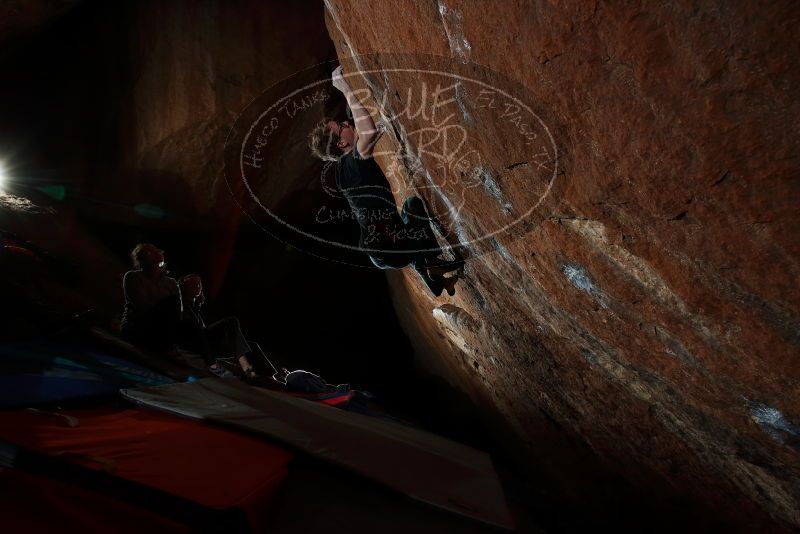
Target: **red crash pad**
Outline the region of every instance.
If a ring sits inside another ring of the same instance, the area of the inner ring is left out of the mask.
[[[264,527],[271,500],[287,475],[292,453],[263,440],[205,424],[147,410],[106,408],[66,410],[59,415],[28,410],[0,412],[0,438],[34,451],[59,458],[168,492],[213,509],[239,508],[244,511],[252,528],[257,531]],[[110,527],[115,521],[122,525],[129,520],[116,514],[99,514],[98,510],[108,508],[107,497],[74,499],[57,484],[48,484],[45,479],[22,476],[3,469],[0,473],[0,486],[6,496],[24,479],[28,493],[47,486],[46,497],[28,510],[33,525],[40,522],[44,513],[63,511],[62,519],[96,527],[98,521]],[[24,523],[25,507],[14,506],[10,501],[0,499],[0,512],[6,521],[15,516]],[[65,497],[62,506],[56,505],[59,493]],[[120,502],[119,510],[131,507]],[[42,506],[53,506],[47,511]],[[142,509],[144,515],[153,515]]]

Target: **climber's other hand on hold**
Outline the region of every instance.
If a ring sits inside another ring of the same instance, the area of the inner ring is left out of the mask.
[[[346,94],[351,89],[346,79],[344,78],[343,67],[339,66],[333,71],[331,80],[334,87],[341,92]]]

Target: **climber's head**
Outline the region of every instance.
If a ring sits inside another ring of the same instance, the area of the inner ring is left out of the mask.
[[[135,247],[131,253],[131,258],[133,263],[134,269],[140,269],[146,271],[155,271],[165,266],[165,260],[164,251],[152,244],[148,243],[140,243]]]
[[[348,153],[352,150],[356,140],[356,133],[352,124],[348,121],[337,121],[333,119],[326,118],[316,125],[308,137],[309,146],[313,154],[320,159],[328,161],[336,161],[343,155]]]
[[[181,280],[181,295],[192,300],[199,298],[203,293],[202,279],[196,274],[190,274],[185,276]]]

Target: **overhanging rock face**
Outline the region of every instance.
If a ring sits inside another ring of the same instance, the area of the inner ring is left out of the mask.
[[[465,148],[479,154],[460,167],[461,182],[452,185],[443,174],[454,170],[428,153],[419,158],[428,182],[452,186],[416,189],[431,205],[454,207],[446,223],[471,256],[455,297],[431,298],[410,269],[390,276],[397,312],[422,357],[508,423],[533,450],[544,438],[542,420],[552,420],[638,487],[667,488],[691,495],[733,520],[800,526],[800,326],[797,120],[800,115],[800,53],[789,26],[800,10],[783,1],[764,9],[721,2],[701,8],[654,2],[627,8],[580,2],[567,6],[538,2],[423,2],[326,0],[328,28],[347,71],[380,67],[380,52],[445,56],[462,65],[479,64],[493,71],[482,81],[499,96],[510,79],[521,83],[532,115],[528,132],[501,106],[490,114],[487,93],[463,83],[448,104],[459,109],[449,119],[465,133]],[[385,116],[417,83],[436,86],[435,74],[395,72],[356,77],[352,85],[390,98],[381,108]],[[378,148],[390,154],[399,147],[422,149],[426,116],[401,113],[386,119],[387,131]],[[548,157],[517,158],[534,131]],[[398,192],[415,188],[391,170],[391,156],[378,159]],[[366,60],[344,58],[379,53]],[[541,164],[554,174],[545,180]]]

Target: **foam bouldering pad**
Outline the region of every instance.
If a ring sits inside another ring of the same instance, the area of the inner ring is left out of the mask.
[[[490,457],[485,453],[430,433],[400,424],[333,408],[271,391],[250,387],[235,380],[203,379],[195,382],[122,390],[123,396],[137,404],[194,419],[217,423],[270,438],[297,450],[350,470],[420,501],[496,526],[512,529],[512,523],[501,486]]]
[[[150,410],[109,408],[75,409],[53,412],[33,410],[0,411],[0,439],[36,452],[144,485],[213,510],[240,509],[254,531],[262,531],[269,519],[268,513],[272,501],[288,474],[288,465],[294,455],[284,448],[259,438]],[[6,498],[2,504],[4,518],[14,517],[22,524],[37,524],[60,516],[74,525],[101,525],[115,531],[128,519],[133,521],[140,515],[150,515],[147,510],[137,510],[128,501],[119,507],[129,513],[116,518],[102,513],[97,507],[114,496],[106,494],[81,504],[74,502],[68,481],[48,481],[47,473],[22,474],[0,470],[0,487],[14,488],[16,484],[13,480],[23,479],[31,491],[47,497],[48,507],[46,515],[36,499],[31,509],[39,507],[40,515],[23,507],[7,509],[9,502]],[[75,480],[76,491],[90,496],[97,493]]]

